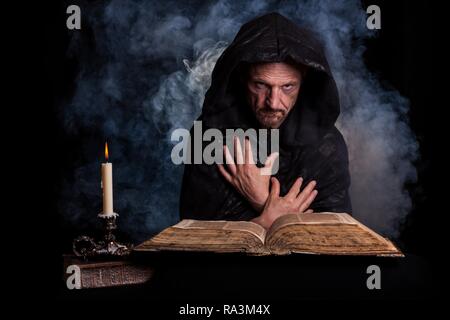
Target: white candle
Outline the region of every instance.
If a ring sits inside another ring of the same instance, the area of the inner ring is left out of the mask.
[[[102,163],[101,170],[102,179],[103,201],[103,210],[102,215],[106,215],[108,216],[115,215],[113,208],[113,194],[112,171],[112,163],[108,163],[108,146],[105,142],[105,151],[106,163]]]

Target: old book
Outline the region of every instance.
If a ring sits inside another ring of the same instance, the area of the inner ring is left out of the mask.
[[[346,213],[337,213],[326,212],[322,213],[302,214],[290,214],[282,216],[276,220],[268,230],[255,223],[246,221],[207,221],[186,219],[164,230],[155,236],[136,247],[135,251],[162,251],[166,250],[185,251],[236,252],[242,252],[253,255],[284,255],[292,253],[346,255],[403,256],[402,252],[389,240],[383,237],[362,224]]]
[[[150,280],[154,273],[154,270],[151,266],[138,264],[134,262],[126,260],[106,261],[85,261],[71,255],[64,255],[64,281],[67,282],[69,277],[73,277],[69,281],[77,284],[77,289],[110,287],[126,285],[141,284]],[[75,280],[74,276],[79,278]]]

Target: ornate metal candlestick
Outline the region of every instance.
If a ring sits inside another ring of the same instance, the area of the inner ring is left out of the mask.
[[[109,215],[99,214],[98,217],[102,220],[104,232],[104,236],[102,240],[96,242],[92,237],[86,236],[80,236],[73,241],[73,251],[77,256],[81,256],[85,258],[89,257],[104,256],[126,256],[132,251],[132,245],[125,245],[115,240],[114,232],[117,228],[116,220],[118,216],[117,212]]]
[[[114,212],[113,207],[112,163],[108,161],[109,158],[108,145],[105,141],[105,156],[106,162],[101,164],[101,175],[102,173],[101,187],[103,191],[103,212],[97,216],[102,220],[104,232],[103,240],[95,241],[92,237],[86,236],[81,236],[75,239],[72,244],[75,255],[85,257],[83,258],[98,256],[123,256],[127,255],[131,252],[132,246],[119,243],[115,239],[114,231],[117,227],[116,221],[118,214]]]

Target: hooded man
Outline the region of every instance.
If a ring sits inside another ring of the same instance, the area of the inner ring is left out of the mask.
[[[219,220],[251,220],[268,228],[277,217],[290,213],[315,212],[351,212],[349,193],[350,182],[347,147],[341,134],[335,126],[340,110],[337,88],[321,45],[311,32],[298,26],[278,13],[271,13],[255,19],[243,25],[233,41],[219,58],[214,68],[210,87],[205,96],[202,113],[197,121],[202,121],[203,128],[230,129],[279,129],[279,154],[272,153],[265,162],[265,167],[272,167],[278,155],[279,169],[273,177],[261,175],[261,167],[251,163],[251,157],[243,156],[243,152],[251,150],[250,142],[239,143],[239,139],[234,140],[234,156],[230,154],[228,148],[224,147],[226,164],[185,164],[180,201],[180,214],[182,219]]]

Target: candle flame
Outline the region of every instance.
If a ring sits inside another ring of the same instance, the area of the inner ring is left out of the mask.
[[[108,162],[109,157],[108,146],[107,142],[105,142],[105,154],[106,162]]]

